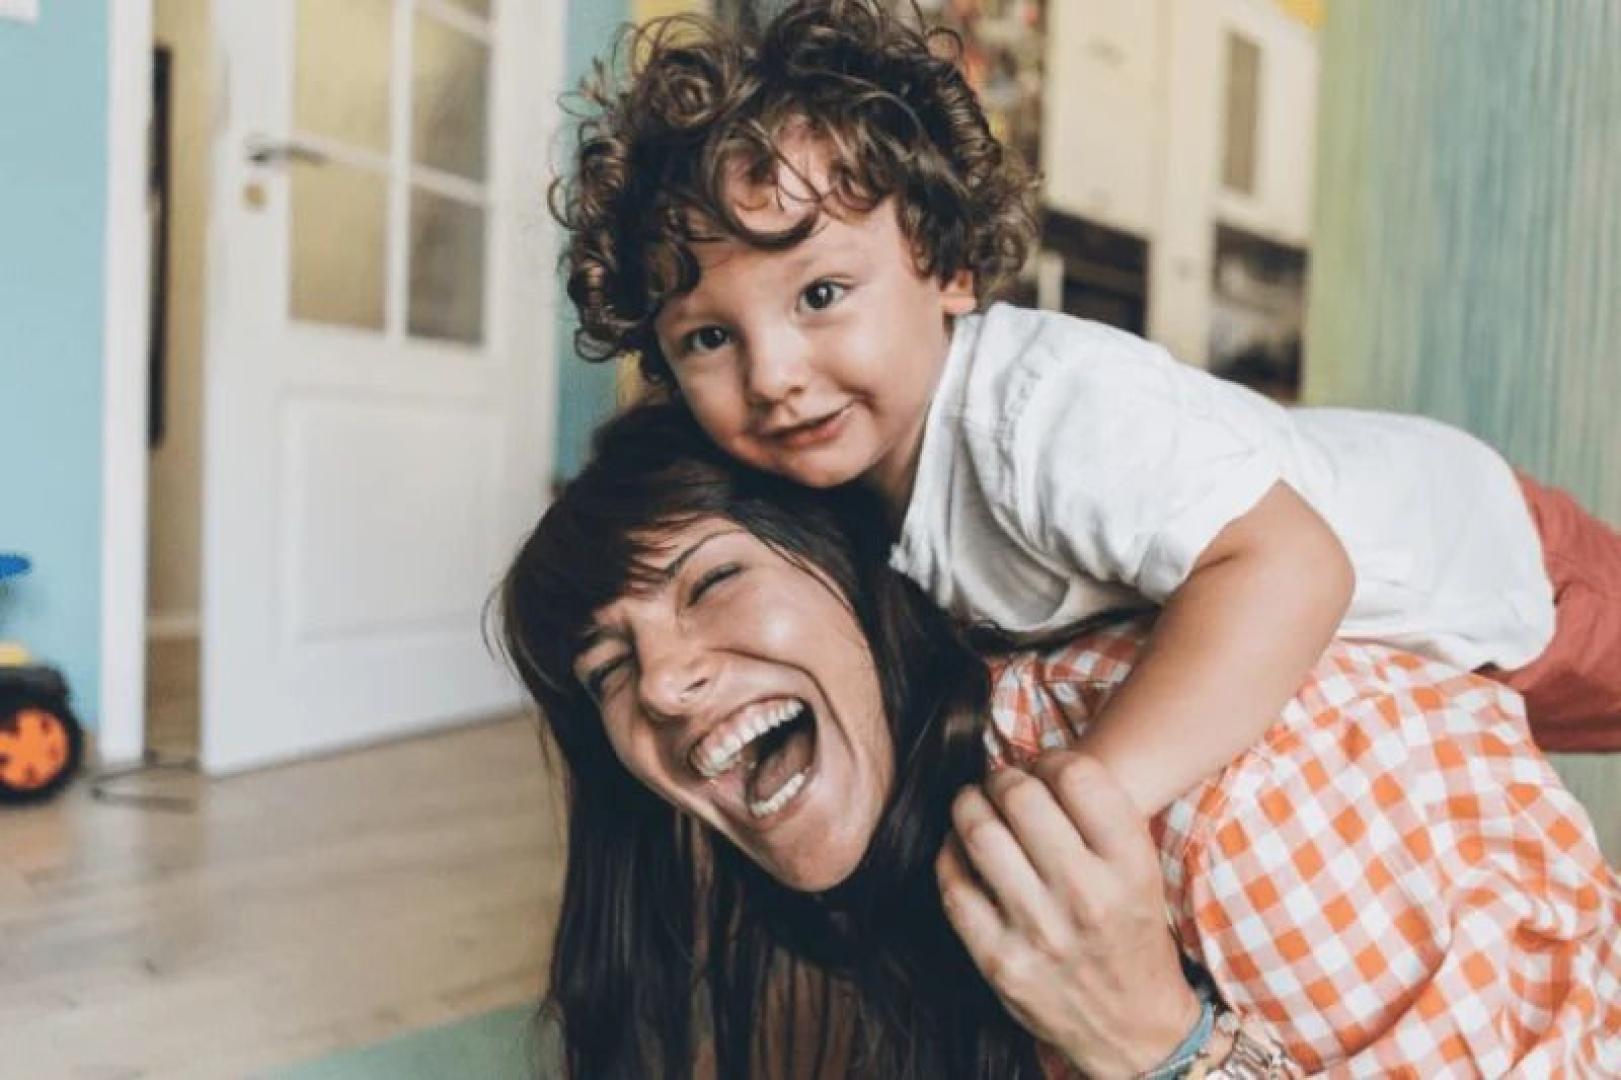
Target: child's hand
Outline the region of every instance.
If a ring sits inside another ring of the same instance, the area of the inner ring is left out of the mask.
[[[1133,1076],[1157,1065],[1195,1024],[1200,1003],[1184,978],[1165,916],[1161,872],[1146,821],[1108,771],[1095,760],[1066,750],[1045,753],[1029,773],[1010,767],[961,792],[951,808],[954,827],[936,863],[945,912],[976,965],[1014,1017],[1038,1039],[1055,1046],[1090,1077]]]

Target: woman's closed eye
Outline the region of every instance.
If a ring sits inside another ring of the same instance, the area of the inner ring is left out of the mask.
[[[696,604],[712,589],[717,585],[740,574],[744,568],[736,563],[724,563],[705,571],[698,579],[689,595],[688,604]]]
[[[631,654],[626,652],[596,660],[581,673],[580,678],[582,684],[594,700],[601,701],[609,678],[632,660]],[[745,568],[737,562],[728,562],[713,566],[699,575],[687,595],[687,607],[696,605],[717,586],[742,574]]]
[[[601,701],[608,678],[628,661],[628,656],[620,655],[602,661],[588,669],[583,675],[582,682],[590,697],[596,701]]]

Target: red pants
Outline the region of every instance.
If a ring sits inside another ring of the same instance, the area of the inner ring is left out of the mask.
[[[1531,730],[1538,745],[1549,751],[1621,751],[1621,535],[1585,511],[1569,494],[1542,485],[1521,473],[1519,479],[1543,544],[1545,565],[1554,590],[1556,621],[1554,637],[1546,650],[1526,667],[1508,671],[1488,669],[1484,672],[1521,693],[1525,700]]]

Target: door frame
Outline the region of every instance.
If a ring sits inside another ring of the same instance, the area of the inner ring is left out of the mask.
[[[149,240],[146,210],[148,126],[150,122],[154,0],[106,0],[108,36],[108,95],[103,344],[101,601],[99,685],[100,709],[95,741],[101,763],[120,764],[140,760],[145,750],[144,711],[146,668],[146,585],[148,500],[147,427],[147,351],[150,293]]]
[[[100,715],[94,739],[100,763],[111,765],[136,762],[145,754],[148,524],[147,355],[150,290],[146,143],[151,114],[151,79],[155,0],[105,0],[108,14],[108,107],[103,341],[101,611],[100,618]],[[540,364],[535,392],[547,457],[554,455],[559,402],[557,380],[561,357],[553,355]],[[559,101],[553,95],[536,119],[548,142],[547,170],[563,116]],[[555,322],[561,289],[552,274],[544,277],[537,316]],[[550,58],[561,93],[567,81],[564,34],[557,34],[550,46],[557,52]],[[551,266],[558,240],[554,228],[541,228],[536,257]],[[554,346],[553,334],[547,333],[541,348]],[[202,377],[207,381],[210,366],[205,354]]]

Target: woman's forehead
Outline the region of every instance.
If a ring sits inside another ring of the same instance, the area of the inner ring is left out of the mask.
[[[610,616],[613,608],[624,601],[645,599],[663,592],[690,566],[707,566],[714,557],[735,554],[741,549],[764,555],[796,569],[820,587],[830,589],[847,608],[851,601],[823,561],[810,551],[801,551],[794,543],[784,547],[781,538],[764,537],[746,523],[720,515],[703,515],[633,531],[625,539],[633,554],[623,576],[619,593],[594,611],[593,623]]]
[[[614,607],[627,600],[644,599],[665,589],[690,562],[713,544],[730,545],[756,537],[740,523],[718,515],[704,515],[643,527],[623,535],[620,547],[624,554],[616,591],[598,604],[590,621],[595,624],[608,616]]]
[[[638,560],[650,570],[663,573],[671,572],[671,568],[686,559],[693,551],[718,537],[740,534],[753,535],[742,523],[720,515],[700,515],[656,524],[632,531],[628,538],[634,550],[638,551]]]
[[[689,562],[712,545],[725,545],[753,540],[757,543],[762,542],[740,524],[722,518],[705,518],[687,524],[667,533],[649,548],[654,553],[648,561],[649,568],[654,574],[653,586],[675,579]]]

